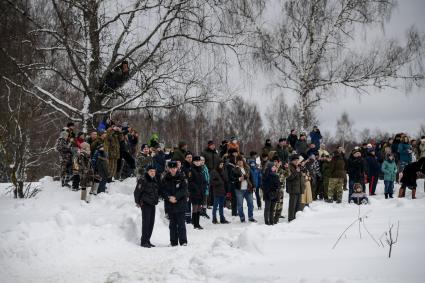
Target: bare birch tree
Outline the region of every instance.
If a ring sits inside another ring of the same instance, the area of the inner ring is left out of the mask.
[[[396,87],[399,80],[404,80],[410,83],[420,83],[424,78],[422,63],[424,35],[419,33],[414,27],[408,30],[404,45],[393,39],[384,39],[360,48],[354,46],[359,29],[384,25],[384,21],[390,17],[395,1],[389,0],[331,0],[290,0],[286,1],[271,1],[271,5],[267,10],[280,11],[280,13],[275,12],[273,18],[267,17],[268,24],[257,23],[259,41],[254,57],[276,76],[273,82],[276,87],[283,89],[290,90],[297,95],[300,114],[304,129],[310,128],[312,114],[324,97],[337,87],[345,87],[353,89],[361,93],[366,93],[372,88]]]
[[[341,146],[345,149],[346,143],[346,141],[349,141],[353,139],[353,131],[352,129],[353,123],[349,118],[347,112],[344,111],[341,116],[337,121],[336,126],[336,132],[335,136],[337,141],[340,142]]]
[[[114,111],[147,108],[167,108],[174,107],[187,103],[200,103],[211,100],[216,91],[222,91],[223,66],[226,62],[225,57],[220,55],[225,47],[235,51],[238,46],[243,46],[247,40],[245,34],[247,27],[246,16],[255,17],[255,12],[261,10],[261,1],[243,0],[236,1],[142,0],[116,1],[112,0],[36,0],[29,11],[24,11],[12,0],[0,0],[14,7],[31,26],[26,42],[33,50],[41,54],[42,60],[29,64],[25,64],[2,48],[2,56],[9,58],[9,62],[17,67],[27,84],[22,84],[14,77],[2,76],[8,83],[37,98],[71,120],[83,122],[84,127],[97,116],[108,114]],[[124,68],[124,64],[130,68],[125,68],[126,75],[117,86],[105,88],[111,75],[118,68]],[[30,75],[33,71],[38,74],[35,78]]]

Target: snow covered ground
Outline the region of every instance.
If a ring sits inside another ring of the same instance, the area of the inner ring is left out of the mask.
[[[411,201],[409,190],[406,199],[384,200],[383,195],[383,184],[379,183],[378,196],[371,198],[371,205],[361,206],[361,214],[367,213],[366,226],[372,235],[378,240],[390,224],[400,221],[399,241],[394,248],[392,258],[388,259],[388,247],[379,247],[362,227],[360,239],[358,224],[349,230],[335,249],[331,249],[339,235],[358,215],[358,206],[345,203],[338,205],[317,201],[297,215],[297,219],[289,224],[285,221],[275,226],[265,226],[261,211],[255,211],[256,223],[241,223],[226,210],[227,218],[233,223],[226,225],[214,225],[203,217],[200,224],[206,229],[199,231],[187,225],[189,246],[185,247],[168,247],[169,241],[168,223],[164,216],[162,202],[157,207],[157,216],[152,241],[158,247],[150,249],[141,248],[138,243],[141,232],[141,212],[133,203],[134,179],[110,184],[109,193],[97,196],[89,204],[79,201],[79,193],[60,188],[59,184],[46,177],[39,182],[43,190],[35,199],[17,200],[3,194],[0,198],[0,283],[29,282],[186,282],[318,282],[322,283],[369,282],[425,282],[425,200],[423,180],[419,181],[418,200]],[[288,199],[285,195],[285,216]]]

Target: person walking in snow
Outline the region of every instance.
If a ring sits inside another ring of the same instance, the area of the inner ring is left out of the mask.
[[[152,165],[148,165],[144,176],[138,180],[136,188],[134,192],[134,197],[136,205],[141,208],[142,214],[142,229],[141,246],[147,248],[156,247],[150,241],[152,235],[155,219],[155,210],[158,203],[158,197],[159,185],[158,180],[156,176],[156,168]]]
[[[183,173],[178,171],[177,165],[177,161],[170,161],[168,164],[168,171],[161,181],[160,190],[165,202],[166,208],[169,218],[170,240],[171,246],[176,246],[179,244],[183,246],[187,245],[187,241],[185,215],[187,204],[188,188],[187,181]]]

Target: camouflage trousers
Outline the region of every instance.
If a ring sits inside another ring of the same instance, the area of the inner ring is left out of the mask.
[[[115,176],[117,171],[117,167],[118,159],[114,159],[110,158],[108,160],[108,168],[109,178],[111,178]]]
[[[60,176],[63,183],[67,183],[71,179],[72,173],[72,162],[71,158],[61,157],[60,160],[60,167],[61,171]]]
[[[328,199],[330,200],[334,200],[334,198],[337,202],[341,202],[343,193],[344,179],[342,178],[329,178],[328,193]]]
[[[284,190],[282,189],[280,189],[278,193],[278,198],[276,204],[274,208],[273,216],[273,220],[275,224],[279,222],[279,219],[282,213],[283,207]]]

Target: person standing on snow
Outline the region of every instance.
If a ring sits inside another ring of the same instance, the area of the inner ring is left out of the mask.
[[[286,190],[289,195],[288,216],[288,221],[290,222],[296,218],[296,212],[301,211],[300,199],[301,201],[301,196],[304,192],[305,186],[305,177],[301,171],[300,164],[300,157],[298,154],[290,155],[290,162],[289,166],[290,174],[286,180]]]
[[[134,192],[134,197],[136,205],[141,208],[142,214],[142,229],[141,246],[147,248],[156,247],[150,241],[153,230],[155,219],[155,209],[158,202],[158,193],[159,187],[158,180],[156,177],[156,168],[152,165],[148,165],[144,176],[138,180],[136,188]]]
[[[160,189],[164,199],[166,208],[169,218],[170,240],[171,246],[177,246],[179,243],[182,247],[187,245],[187,239],[185,217],[188,189],[187,181],[183,173],[179,172],[178,170],[176,161],[170,161],[168,164],[168,171],[163,178],[161,182]]]

